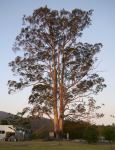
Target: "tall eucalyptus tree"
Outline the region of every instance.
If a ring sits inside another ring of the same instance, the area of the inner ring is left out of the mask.
[[[21,51],[21,55],[16,57],[15,60],[10,62],[9,65],[14,73],[19,77],[19,81],[8,80],[9,89],[9,93],[22,89],[29,86],[32,86],[32,92],[29,98],[29,103],[32,104],[32,114],[36,114],[41,115],[46,114],[54,123],[54,130],[57,134],[63,132],[63,124],[64,118],[68,118],[68,117],[76,119],[80,116],[83,117],[88,115],[91,110],[91,105],[93,109],[97,108],[92,105],[95,103],[92,97],[92,94],[96,94],[102,90],[106,86],[104,83],[104,79],[94,72],[94,64],[96,60],[96,54],[101,51],[102,43],[91,44],[79,42],[79,40],[82,35],[82,31],[91,24],[91,20],[92,10],[84,11],[79,9],[75,9],[70,12],[64,9],[60,11],[56,10],[52,10],[46,7],[41,7],[34,11],[32,15],[23,17],[23,21],[24,23],[20,33],[17,37],[14,45],[13,50],[17,51]],[[88,103],[85,102],[88,97]]]

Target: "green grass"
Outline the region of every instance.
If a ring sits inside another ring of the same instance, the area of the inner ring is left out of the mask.
[[[115,150],[115,144],[112,145],[112,149],[111,146],[108,144],[95,144],[89,145],[91,144],[84,144],[73,142],[46,142],[34,141],[31,141],[27,142],[0,142],[0,150]]]

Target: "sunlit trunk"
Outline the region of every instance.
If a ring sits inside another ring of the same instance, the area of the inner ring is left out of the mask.
[[[63,96],[64,98],[63,89],[63,84],[61,82],[60,87],[60,104],[59,115],[60,113],[59,118],[59,128],[60,136],[64,135],[63,134],[63,121],[64,117],[63,104]]]
[[[59,126],[58,115],[57,102],[57,72],[55,68],[54,67],[54,72],[53,76],[54,74],[53,82],[54,80],[53,87],[53,97],[54,99],[53,104],[54,118],[54,131],[56,135],[56,138],[58,138],[59,130]]]
[[[59,127],[58,114],[54,112],[54,132],[56,136],[57,140],[59,136]]]
[[[61,74],[60,79],[59,83],[60,81],[59,86],[59,92],[60,102],[59,115],[60,113],[59,118],[59,127],[60,135],[63,136],[63,130],[64,116],[64,107],[63,109],[64,105],[63,107],[64,99],[64,75],[65,63],[64,48],[62,50],[62,59],[61,64],[62,62],[62,68],[60,76]]]
[[[59,131],[61,138],[63,135],[63,118],[61,116],[59,119]]]

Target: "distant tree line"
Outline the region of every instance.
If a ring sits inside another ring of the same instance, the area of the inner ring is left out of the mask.
[[[110,125],[99,125],[91,124],[86,122],[80,121],[75,122],[73,121],[65,121],[64,129],[64,133],[67,133],[68,132],[70,136],[70,139],[84,139],[90,143],[95,143],[99,141],[102,142],[110,142],[110,143],[114,141],[115,141],[115,126],[114,124]]]
[[[80,140],[84,139],[90,143],[94,143],[100,140],[109,140],[107,141],[111,143],[111,142],[115,141],[115,126],[114,124],[105,126],[106,125],[93,125],[87,122],[81,121],[80,120],[75,122],[76,121],[65,120],[64,123],[64,131],[63,138],[67,138],[66,136],[68,132],[70,140],[74,139],[78,139]],[[0,120],[0,124],[3,125],[12,124],[16,127],[18,128],[22,128],[26,130],[28,129],[31,130],[31,139],[44,139],[48,138],[49,134],[49,132],[53,131],[53,125],[51,121],[46,119],[46,121],[44,118],[44,122],[41,118],[37,118],[31,119],[33,118],[22,118],[20,117],[15,115],[13,118],[4,119]],[[35,123],[38,127],[39,128],[32,127],[32,125],[33,123],[35,127]],[[39,127],[38,125],[39,123]]]

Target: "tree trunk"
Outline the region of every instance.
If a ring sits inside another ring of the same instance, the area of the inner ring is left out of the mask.
[[[54,73],[53,76],[54,74],[53,82],[54,80],[53,85],[53,99],[54,97],[53,101],[54,100],[53,104],[54,118],[54,131],[56,135],[56,138],[58,138],[59,130],[59,126],[58,115],[57,102],[57,72],[55,67],[54,69]]]
[[[63,105],[64,101],[63,103],[64,99],[64,76],[65,62],[64,49],[62,49],[62,63],[61,61],[62,65],[61,76],[61,80],[58,82],[60,82],[59,85],[59,89],[60,93],[59,91],[60,101],[60,107],[59,112],[60,110],[59,123],[60,134],[62,137],[63,133],[63,128],[64,114],[64,106]]]
[[[60,116],[59,121],[59,132],[61,138],[63,135],[63,117]]]
[[[60,87],[60,110],[59,123],[59,128],[60,136],[64,135],[63,134],[63,121],[64,117],[63,104],[63,96],[64,98],[63,89],[63,84],[61,82]]]
[[[59,127],[58,114],[54,112],[54,132],[57,140],[59,137]]]

